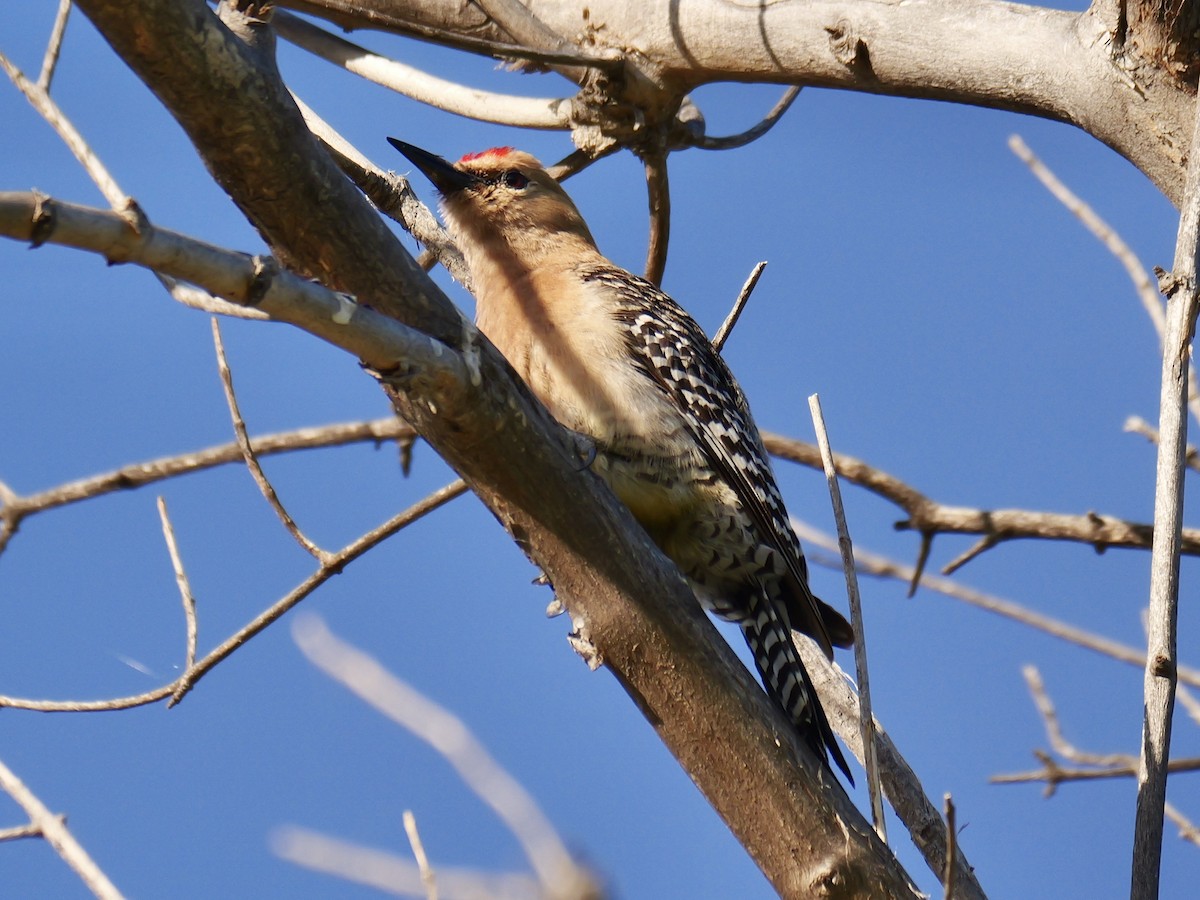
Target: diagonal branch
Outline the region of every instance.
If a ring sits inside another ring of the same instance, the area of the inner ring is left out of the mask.
[[[99,900],[120,900],[123,896],[68,829],[63,818],[52,813],[41,801],[4,763],[0,761],[0,789],[6,792],[28,815],[31,823]]]

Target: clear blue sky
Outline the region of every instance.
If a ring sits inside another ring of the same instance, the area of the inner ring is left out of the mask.
[[[664,286],[713,331],[754,263],[770,262],[726,353],[764,428],[811,438],[806,396],[819,391],[834,444],[950,505],[1111,514],[1147,522],[1152,512],[1154,449],[1121,429],[1127,415],[1156,419],[1159,368],[1155,335],[1118,264],[1039,186],[1005,145],[1015,131],[1125,236],[1147,265],[1171,265],[1175,210],[1132,166],[1078,130],[988,110],[807,89],[771,135],[737,152],[674,154],[672,251]],[[89,715],[0,714],[0,755],[69,825],[118,886],[131,897],[373,896],[275,859],[267,844],[273,828],[291,823],[406,853],[400,813],[413,809],[434,864],[522,869],[518,847],[433,751],[377,716],[304,662],[283,621],[224,662],[178,707]],[[590,673],[566,644],[567,622],[543,617],[549,590],[529,584],[536,573],[477,500],[465,496],[361,560],[305,603],[340,633],[465,719],[623,899],[771,897],[770,888],[607,672]],[[1134,752],[1141,730],[1141,673],[925,591],[910,601],[899,584],[863,581],[877,714],[936,800],[954,794],[965,850],[992,897],[1120,897],[1128,892],[1134,782],[1067,784],[1048,800],[1037,786],[993,787],[989,775],[1034,768],[1031,751],[1048,743],[1019,673],[1023,663],[1039,666],[1071,740],[1093,752]],[[313,565],[280,529],[244,469],[230,467],[28,520],[0,562],[0,693],[51,698],[100,698],[146,690],[174,677],[185,649],[182,617],[153,502],[165,494],[199,603],[202,653],[303,579]],[[20,492],[231,439],[205,316],[172,304],[150,275],[71,251],[1,243],[0,478]],[[230,247],[256,252],[262,243],[210,180],[178,127],[79,15],[73,16],[53,93],[152,221]],[[348,356],[284,326],[226,322],[223,334],[251,433],[382,416],[383,395]],[[1148,554],[1026,542],[1003,545],[966,566],[960,580],[1125,642],[1139,643],[1148,583]],[[281,66],[294,90],[381,166],[408,169],[383,139],[391,134],[451,157],[500,143],[524,147],[551,163],[571,150],[567,135],[528,133],[456,119],[373,87],[283,46]],[[324,547],[338,547],[453,477],[427,447],[418,445],[412,477],[400,478],[393,449],[362,447],[269,459],[265,467],[295,518]],[[14,89],[0,84],[0,190],[37,189],[71,201],[105,205],[61,144]],[[646,204],[640,166],[627,154],[601,162],[568,183],[604,251],[637,270],[645,257]],[[393,37],[356,36],[380,51],[485,88],[565,95],[566,85]],[[0,845],[0,890],[8,899],[83,896],[79,883],[40,841]],[[847,487],[848,516],[858,546],[912,562],[918,541],[893,529],[897,509]],[[7,3],[0,7],[0,49],[36,76],[54,4]],[[712,135],[741,131],[772,105],[780,88],[724,85],[698,92]],[[823,477],[781,462],[777,472],[793,515],[831,530]],[[1187,896],[1200,878],[1200,852],[1166,829],[1163,896]],[[1183,662],[1196,664],[1195,563],[1185,560],[1180,630]],[[894,822],[896,850],[925,891],[937,885]],[[1169,799],[1200,820],[1200,790],[1177,776]],[[1197,754],[1196,724],[1178,717],[1174,755]],[[817,567],[812,578],[822,597],[842,598],[842,574]],[[939,537],[930,570],[960,554],[974,539]],[[0,827],[23,821],[14,804],[0,798]],[[442,279],[465,309],[471,299]]]

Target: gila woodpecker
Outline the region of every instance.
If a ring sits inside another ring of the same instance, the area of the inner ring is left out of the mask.
[[[820,760],[828,764],[826,749],[848,778],[850,773],[791,638],[791,627],[810,635],[831,658],[833,645],[848,646],[853,640],[848,621],[809,591],[806,562],[791,527],[765,451],[741,388],[698,324],[661,289],[605,259],[570,197],[532,155],[504,147],[466,155],[455,164],[391,137],[388,141],[422,171],[440,192],[442,212],[471,272],[479,326],[561,425],[588,438],[596,450],[592,466],[687,579],[701,603],[717,617],[740,624],[766,688]]]

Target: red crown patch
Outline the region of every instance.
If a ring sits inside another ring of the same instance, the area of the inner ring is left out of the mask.
[[[507,146],[489,148],[481,152],[469,153],[463,156],[459,161],[461,163],[477,161],[486,157],[493,156],[501,158],[514,152],[514,148]]]

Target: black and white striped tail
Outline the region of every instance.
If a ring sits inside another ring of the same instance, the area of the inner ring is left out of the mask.
[[[740,624],[767,692],[793,723],[801,736],[817,757],[827,765],[830,756],[850,782],[854,782],[807,672],[792,641],[790,630],[770,600],[761,593],[755,592],[750,596],[747,613]]]

